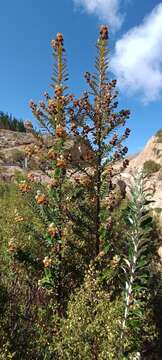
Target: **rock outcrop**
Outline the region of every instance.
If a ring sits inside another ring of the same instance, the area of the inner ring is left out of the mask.
[[[146,162],[152,160],[155,164],[159,164],[159,169],[156,171],[149,174],[148,179],[148,187],[150,187],[153,191],[153,201],[152,206],[160,215],[162,219],[162,143],[157,136],[152,136],[146,144],[144,148],[141,152],[134,156],[130,157],[129,162],[129,166],[124,170],[122,174],[122,178],[125,182],[128,185],[131,180],[131,178],[135,175],[137,171],[142,170]]]
[[[30,133],[26,132],[26,133],[17,132],[8,130],[0,129],[0,179],[7,180],[11,180],[14,176],[14,174],[19,172],[24,173],[27,171],[33,171],[36,178],[40,178],[44,179],[43,174],[41,176],[41,163],[40,156],[34,155],[32,156],[31,160],[27,160],[25,153],[25,148],[31,145],[37,145],[37,141],[35,137]],[[88,142],[82,140],[80,136],[79,136],[74,139],[68,138],[65,145],[66,153],[71,154],[72,162],[75,163],[85,164],[88,159],[86,161],[86,153],[91,154],[93,158],[93,152]],[[53,143],[53,138],[50,136],[44,135],[44,140],[47,145],[47,147],[49,150]],[[42,158],[45,154],[43,149]]]

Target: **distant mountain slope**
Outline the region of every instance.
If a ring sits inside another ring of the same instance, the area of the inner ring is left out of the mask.
[[[130,163],[129,170],[133,169],[135,167],[139,168],[143,167],[144,163],[147,161],[152,160],[162,165],[162,142],[158,142],[158,137],[156,136],[152,136],[148,141],[145,146],[143,150],[131,159],[130,158]]]
[[[14,176],[14,172],[20,171],[21,172],[34,171],[35,175],[40,174],[41,165],[40,158],[40,152],[39,156],[35,155],[26,163],[25,158],[25,148],[28,146],[37,144],[37,140],[31,133],[27,132],[26,133],[15,131],[0,129],[0,179],[10,180]],[[86,160],[84,160],[87,151],[91,151],[90,146],[86,141],[82,141],[80,137],[74,139],[70,138],[66,140],[66,151],[71,154],[73,162],[77,162],[78,160],[84,164]],[[53,137],[48,136],[44,134],[44,139],[49,147],[53,144]],[[41,155],[44,157],[44,150]],[[28,165],[26,169],[26,164]]]
[[[28,145],[36,144],[36,140],[31,133],[27,133],[17,132],[1,129],[0,130],[0,179],[11,180],[15,173],[19,171],[20,172],[25,173],[29,171],[34,173],[36,177],[40,178],[41,174],[40,168],[39,159],[35,156],[33,160],[29,165],[27,169],[25,169],[25,147]],[[137,173],[137,169],[142,169],[145,163],[151,160],[155,163],[159,164],[159,168],[157,172],[152,172],[148,178],[148,182],[150,186],[154,189],[154,196],[153,198],[154,202],[152,206],[160,213],[162,209],[162,136],[152,136],[147,143],[144,148],[141,152],[130,157],[129,160],[130,161],[129,165],[123,172],[121,176],[124,181],[128,184],[131,180],[132,176]],[[82,144],[81,149],[79,144],[74,143],[74,141],[69,139],[67,142],[68,148],[71,153],[74,160],[78,160],[78,156],[83,156],[87,148],[87,144]],[[42,176],[42,179],[46,181],[46,178]]]

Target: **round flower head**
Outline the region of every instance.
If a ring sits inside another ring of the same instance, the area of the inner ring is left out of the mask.
[[[61,33],[57,33],[56,38],[57,39],[53,39],[51,42],[51,47],[55,50],[56,50],[61,46],[59,45],[63,46],[64,41],[63,36]]]
[[[46,100],[49,100],[50,98],[49,94],[47,94],[49,93],[45,91],[44,94],[44,98],[45,96]]]
[[[53,99],[49,99],[48,101],[47,112],[52,113],[56,113],[56,111],[57,105],[55,100]]]
[[[34,181],[34,174],[32,173],[28,173],[27,177],[29,181]]]
[[[43,260],[44,267],[46,268],[51,267],[52,263],[52,259],[46,256]]]
[[[45,105],[44,101],[40,101],[39,104],[39,106],[43,109],[45,109]]]
[[[16,223],[20,223],[24,221],[24,217],[20,215],[16,215],[15,217],[15,221]]]
[[[64,168],[66,165],[66,161],[61,155],[59,159],[57,159],[57,166],[61,168]]]
[[[100,39],[103,40],[108,40],[108,27],[106,25],[102,25],[100,29]]]
[[[57,228],[56,228],[54,223],[51,223],[48,227],[48,231],[49,235],[53,238],[55,238],[58,232]]]
[[[128,165],[129,167],[129,160],[128,159],[124,159],[123,163],[123,167],[126,168]]]
[[[64,129],[62,128],[64,127],[58,126],[56,128],[56,135],[61,138],[64,138],[66,134]]]
[[[25,148],[25,152],[26,156],[27,156],[31,157],[33,154],[33,147],[31,146],[26,146]]]
[[[63,87],[60,85],[56,84],[55,89],[55,93],[57,96],[61,96],[63,93]]]
[[[112,268],[116,268],[118,265],[120,261],[120,257],[117,255],[115,255],[111,261],[110,263],[111,263]]]
[[[36,105],[32,99],[29,101],[29,105],[31,108],[35,108]]]
[[[62,33],[57,33],[56,40],[57,41],[63,45],[63,41],[64,41]]]
[[[51,40],[51,46],[52,48],[56,48],[56,40],[52,39],[54,40]]]
[[[74,131],[77,129],[76,123],[73,121],[71,124],[71,130]]]
[[[57,156],[57,153],[52,149],[51,148],[48,152],[48,158],[52,160],[55,160]]]
[[[14,239],[11,239],[8,244],[8,250],[10,253],[14,253],[16,250],[17,249],[15,244]]]
[[[56,179],[50,179],[50,180],[47,187],[48,187],[49,190],[56,188],[59,186],[59,181]]]
[[[43,205],[47,204],[47,199],[45,195],[46,194],[42,194],[38,195],[38,193],[35,198],[36,201],[38,205]]]
[[[28,192],[31,188],[30,187],[27,183],[21,183],[18,185],[21,192],[24,193]]]

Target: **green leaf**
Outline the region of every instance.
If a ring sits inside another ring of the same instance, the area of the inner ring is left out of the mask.
[[[108,244],[103,248],[105,249],[103,249],[106,254],[109,252],[110,248],[110,244]]]
[[[55,171],[55,177],[60,177],[61,173],[61,169],[60,168],[56,168]]]

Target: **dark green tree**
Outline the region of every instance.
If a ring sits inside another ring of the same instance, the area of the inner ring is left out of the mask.
[[[3,112],[0,112],[0,129],[4,129],[13,131],[26,132],[26,130],[24,124],[22,120],[19,120],[14,117],[13,116]]]

